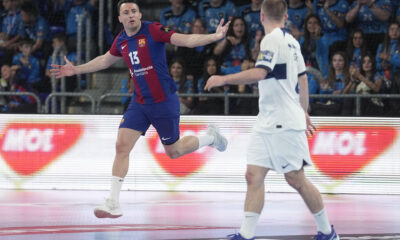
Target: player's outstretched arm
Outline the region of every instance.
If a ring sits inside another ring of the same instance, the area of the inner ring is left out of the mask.
[[[204,88],[205,90],[210,91],[212,88],[225,85],[236,85],[249,84],[257,82],[260,80],[264,79],[267,75],[268,71],[266,69],[262,68],[253,68],[248,70],[233,74],[226,75],[222,76],[214,75],[209,78]]]
[[[93,72],[101,70],[107,68],[121,58],[111,55],[108,51],[106,54],[99,56],[92,60],[82,65],[74,66],[65,56],[64,59],[66,63],[67,64],[63,65],[51,64],[52,69],[50,71],[51,75],[57,77],[55,78],[60,78],[66,76],[72,76],[77,74],[81,74]]]
[[[194,47],[203,46],[219,40],[225,37],[227,31],[230,23],[230,21],[228,21],[224,26],[224,19],[221,19],[221,20],[217,29],[215,33],[211,34],[186,34],[174,33],[171,37],[171,42],[173,45],[192,48]]]

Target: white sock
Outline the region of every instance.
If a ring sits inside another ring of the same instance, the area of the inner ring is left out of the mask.
[[[214,139],[214,136],[208,135],[202,135],[197,137],[199,141],[199,147],[197,148],[203,148],[201,147],[207,146],[213,143]]]
[[[319,213],[313,214],[313,215],[316,221],[317,225],[317,227],[318,231],[324,234],[330,234],[332,230],[328,218],[327,214],[324,207]]]
[[[244,238],[248,238],[249,239],[254,237],[255,231],[258,221],[260,214],[253,212],[244,212],[244,218],[239,232]]]
[[[121,178],[116,176],[112,176],[111,184],[110,197],[112,199],[119,201],[119,197],[121,188],[124,181],[124,178]]]

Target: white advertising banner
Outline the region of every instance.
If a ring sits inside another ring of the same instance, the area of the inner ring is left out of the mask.
[[[109,188],[112,165],[115,153],[115,145],[118,127],[122,116],[110,115],[10,115],[2,114],[0,118],[0,188],[7,189],[76,189],[101,190]],[[312,118],[318,129],[314,136],[309,138],[310,152],[315,165],[304,168],[308,178],[324,193],[400,194],[400,119],[392,118]],[[204,134],[208,123],[215,123],[220,127],[223,134],[227,136],[229,142],[227,151],[221,153],[212,148],[206,147],[177,159],[170,159],[165,155],[164,150],[154,129],[150,128],[144,137],[140,138],[130,156],[130,168],[122,189],[129,190],[193,191],[245,191],[246,187],[244,175],[246,167],[246,153],[251,130],[256,117],[222,116],[181,116],[181,136]],[[293,192],[281,175],[270,172],[266,179],[266,190],[273,192]]]

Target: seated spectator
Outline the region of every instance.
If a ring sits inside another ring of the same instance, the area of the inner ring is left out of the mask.
[[[400,42],[399,44],[400,36],[400,24],[396,22],[392,22],[388,27],[387,32],[385,35],[383,43],[379,44],[378,49],[376,56],[377,67],[378,71],[383,72],[386,79],[391,80],[396,73],[400,71]]]
[[[47,21],[43,17],[39,15],[38,11],[34,5],[26,3],[21,6],[21,11],[22,25],[19,34],[21,38],[28,38],[34,42],[31,51],[33,55],[37,58],[42,59],[46,59],[49,55],[51,50],[50,47],[51,38],[52,38]]]
[[[260,17],[260,12],[261,8],[262,0],[251,0],[251,3],[243,6],[239,8],[239,13],[238,15],[242,17],[245,21],[247,25],[249,33],[250,43],[250,48],[253,48],[256,43],[254,42],[256,35],[258,31],[264,32],[264,28],[261,24]]]
[[[348,39],[347,46],[347,55],[350,62],[350,66],[356,66],[360,71],[361,67],[361,56],[364,56],[366,53],[366,45],[364,41],[364,34],[362,30],[360,29],[357,29],[353,30]]]
[[[170,0],[171,6],[170,6],[161,10],[160,22],[163,26],[168,27],[172,29],[177,32],[184,33],[186,34],[191,32],[191,27],[194,20],[196,16],[196,12],[184,4],[184,0]]]
[[[304,58],[305,63],[307,67],[311,67],[321,72],[324,79],[328,77],[329,61],[329,46],[326,41],[322,38],[322,27],[321,22],[318,16],[314,14],[310,14],[305,21],[305,31],[304,35],[300,39],[301,51]]]
[[[207,31],[210,32],[215,32],[222,17],[226,22],[232,17],[237,15],[236,7],[231,1],[227,0],[202,0],[198,5],[198,13],[200,17],[206,21]]]
[[[193,48],[179,47],[176,53],[176,57],[183,59],[185,59],[187,77],[192,78],[196,80],[202,76],[203,72],[203,66],[205,59],[213,54],[213,49],[215,45],[214,43],[207,45]],[[192,34],[207,34],[207,32],[204,20],[198,18],[193,21],[192,30]]]
[[[313,9],[314,13],[318,15],[322,22],[322,37],[327,44],[330,48],[330,54],[338,51],[344,51],[347,38],[347,31],[345,27],[345,16],[349,9],[349,6],[346,0],[314,0],[313,5]]]
[[[41,88],[40,80],[41,82],[40,71],[40,65],[39,60],[32,55],[33,44],[31,40],[27,39],[21,41],[19,49],[20,53],[16,54],[13,58],[12,63],[14,68],[20,71],[19,78],[27,82],[24,86],[28,91],[32,91],[41,92],[40,86]]]
[[[58,52],[58,56],[57,54],[54,63],[53,60],[53,54],[49,57],[47,61],[45,72],[45,77],[44,82],[46,82],[45,86],[43,86],[44,90],[43,92],[47,92],[47,93],[51,92],[51,82],[52,76],[50,70],[52,69],[51,64],[64,65],[64,56],[67,56],[68,60],[75,64],[77,60],[76,54],[75,52],[69,53],[67,51],[67,40],[65,34],[56,34],[52,41],[53,53],[57,48]],[[77,87],[77,83],[76,76],[66,77],[66,87],[65,91],[69,92],[73,92]],[[57,80],[55,89],[60,92],[59,80]]]
[[[313,9],[308,7],[305,3],[305,0],[289,0],[287,14],[288,12],[288,19],[285,24],[285,26],[290,32],[297,40],[304,34],[304,21],[307,16],[312,13]]]
[[[170,74],[173,79],[177,85],[178,93],[194,93],[194,86],[193,79],[188,79],[185,72],[185,66],[183,60],[176,58],[172,60],[172,61],[169,68]],[[183,114],[189,114],[194,106],[194,101],[193,97],[179,97],[180,103],[180,113]]]
[[[337,52],[332,55],[331,62],[327,79],[321,82],[320,87],[319,94],[343,94],[350,93],[351,89],[351,85],[349,70],[349,66],[346,54],[343,52]],[[324,116],[348,115],[350,111],[352,111],[353,104],[347,104],[347,101],[339,98],[334,98],[330,99],[324,98],[322,99],[317,99],[316,102],[311,104],[311,115]],[[342,109],[343,105],[347,106]]]
[[[376,69],[375,58],[371,55],[364,55],[362,58],[362,64],[361,71],[355,66],[350,66],[350,71],[352,87],[353,91],[358,94],[366,94],[381,93],[385,92],[384,89],[384,82],[383,77]],[[375,98],[363,98],[361,101],[361,115],[366,116],[382,116],[384,112],[385,103],[381,99]]]
[[[228,74],[238,72],[241,70],[241,64],[244,59],[252,57],[251,56],[249,45],[249,39],[247,27],[243,18],[239,17],[234,17],[227,31],[226,38],[220,41],[215,47],[213,51],[214,55],[219,56],[219,62],[222,66],[221,69],[223,74]]]
[[[356,27],[361,29],[365,34],[365,40],[367,45],[367,49],[373,54],[375,55],[378,44],[382,42],[384,37],[384,33],[387,28],[390,15],[392,10],[390,0],[358,0],[354,1],[346,15],[346,21],[349,23],[355,23]]]
[[[224,87],[218,87],[214,88],[209,92],[206,90],[204,90],[205,85],[209,77],[213,75],[221,75],[219,64],[218,66],[217,59],[213,56],[204,61],[203,76],[198,80],[197,85],[197,93],[224,93]],[[224,113],[224,99],[215,97],[200,97],[198,103],[198,104],[195,108],[193,113],[199,115],[205,115],[203,114],[212,115],[218,115]]]
[[[22,22],[20,10],[19,1],[3,0],[2,2],[4,9],[3,17],[1,22],[0,45],[1,59],[0,63],[11,63],[11,59],[14,51],[18,48],[18,41],[21,37],[18,35]]]

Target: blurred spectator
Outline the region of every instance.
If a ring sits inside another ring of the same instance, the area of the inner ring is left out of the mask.
[[[186,72],[188,77],[190,77],[196,80],[202,76],[203,72],[203,66],[206,58],[212,55],[215,44],[214,43],[207,45],[193,48],[179,47],[176,53],[177,58],[185,59],[187,70]],[[192,27],[192,34],[207,34],[205,23],[204,19],[194,19]]]
[[[262,1],[263,0],[251,0],[251,3],[240,7],[238,15],[242,17],[245,21],[247,25],[249,33],[250,43],[250,48],[253,48],[256,43],[255,42],[255,38],[258,30],[259,31],[264,31],[262,24],[261,26],[260,16],[260,12]]]
[[[204,90],[205,85],[209,77],[213,75],[221,75],[219,64],[218,66],[217,59],[213,56],[205,60],[203,70],[203,76],[198,80],[197,85],[197,93],[224,93],[223,87],[217,87],[212,89],[211,92]],[[201,115],[205,114],[210,115],[214,115],[223,114],[224,106],[224,98],[208,97],[200,97],[197,105],[194,110],[194,114]]]
[[[285,26],[290,32],[297,40],[304,34],[304,21],[307,16],[307,15],[311,14],[313,10],[310,4],[310,8],[305,4],[305,0],[289,0],[287,14],[288,12],[288,19],[285,24]]]
[[[258,114],[258,99],[259,98],[256,97],[252,98],[238,98],[238,100],[237,104],[238,110],[237,110],[239,115],[253,115],[253,116]],[[255,84],[245,85],[238,85],[238,93],[251,94],[258,94],[258,85],[256,82]],[[245,59],[242,63],[241,67],[241,71],[244,71],[248,69],[254,68],[256,62],[252,59]]]
[[[226,38],[220,41],[215,47],[213,51],[214,55],[219,56],[221,65],[222,65],[221,69],[223,74],[228,74],[238,72],[241,70],[241,64],[244,59],[251,57],[249,46],[249,37],[247,27],[243,18],[239,17],[234,17],[227,31]]]
[[[346,15],[346,21],[350,23],[355,23],[356,27],[361,29],[365,34],[365,40],[367,45],[367,49],[369,49],[373,55],[374,53],[375,55],[378,44],[383,41],[384,33],[387,28],[391,12],[391,5],[390,0],[355,0],[352,5],[351,8]]]
[[[2,107],[0,111],[6,113],[36,113],[36,106],[34,98],[26,95],[20,96],[12,96],[8,97],[8,103]],[[11,92],[21,93],[29,91],[26,88],[26,80],[20,78],[20,72],[19,68],[11,67],[8,65],[2,65],[2,77],[6,79],[10,85],[8,90]],[[4,70],[4,76],[3,74]]]
[[[321,20],[322,24],[322,37],[327,44],[330,48],[330,54],[338,51],[344,51],[346,46],[345,47],[345,42],[347,39],[347,31],[345,27],[345,16],[349,9],[349,6],[346,0],[314,0],[313,5],[313,11],[318,15]],[[308,1],[307,5],[310,6],[310,0],[306,0]]]
[[[130,74],[128,74],[128,77],[122,80],[121,94],[122,93],[127,93],[132,94],[134,89],[134,86],[132,78]],[[129,105],[131,100],[131,96],[127,97],[122,97],[121,99],[121,103],[123,107],[123,112],[125,112]]]
[[[305,21],[305,31],[304,35],[300,39],[301,50],[306,65],[309,69],[311,67],[317,70],[322,72],[322,76],[326,79],[328,75],[329,63],[329,46],[322,37],[322,27],[321,22],[318,16],[314,14],[310,14]]]
[[[353,66],[350,67],[351,80],[352,86],[353,91],[358,94],[369,94],[380,93],[384,92],[384,82],[383,77],[376,69],[375,58],[371,55],[363,55],[361,67],[361,72],[357,67]],[[384,111],[385,104],[381,99],[377,98],[363,98],[361,101],[361,115],[366,116],[379,116],[383,115]]]
[[[398,7],[396,15],[396,21],[399,22],[400,22],[400,7]]]
[[[194,84],[192,79],[188,79],[185,72],[185,67],[184,63],[182,59],[175,58],[172,61],[169,68],[170,74],[173,79],[177,85],[178,93],[194,93]],[[183,114],[189,114],[194,106],[194,101],[193,97],[179,97],[180,103],[180,113]]]
[[[184,0],[170,0],[171,6],[170,6],[161,10],[160,23],[165,27],[169,27],[177,32],[184,33],[190,33],[192,24],[196,16],[196,12],[184,4]]]
[[[351,92],[351,83],[350,79],[349,66],[346,54],[343,52],[337,52],[333,54],[331,60],[331,64],[329,69],[328,78],[320,83],[320,94],[345,94]],[[353,105],[344,100],[339,98],[335,98],[331,99],[324,98],[322,99],[317,99],[315,103],[311,104],[311,115],[324,116],[348,115],[352,113],[352,109]],[[345,107],[342,108],[343,104]]]
[[[396,73],[400,71],[400,46],[399,42],[400,38],[400,26],[398,22],[392,22],[388,27],[387,32],[385,35],[383,43],[378,45],[378,50],[376,55],[377,67],[378,70],[384,73],[385,77],[390,80],[392,80],[392,78]]]
[[[259,31],[261,30],[257,31],[253,41],[254,43],[253,47],[251,49],[251,58],[255,61],[257,61],[258,55],[259,55],[260,47],[261,42],[264,36],[264,35],[263,31]]]
[[[21,15],[19,7],[20,7],[19,1],[15,0],[14,1],[8,0],[3,0],[2,3],[4,8],[4,12],[2,16],[2,20],[0,38],[0,48],[3,54],[2,58],[3,58],[1,62],[10,62],[12,55],[12,51],[18,48],[18,41],[20,37],[18,34],[22,23]]]
[[[79,21],[83,15],[88,14],[93,15],[95,10],[95,6],[97,6],[98,0],[88,0],[90,1],[82,0],[59,0],[59,3],[63,6],[66,22],[66,32],[68,40],[68,45],[67,43],[68,48],[74,51],[76,50],[77,40],[78,25]],[[82,24],[82,38],[86,40],[86,21],[84,20]],[[92,25],[91,29],[94,29],[94,22],[92,18]],[[91,36],[95,35],[93,30],[91,32]],[[90,45],[93,49],[94,44]]]
[[[36,91],[40,92],[40,83],[39,83],[41,79],[40,74],[40,65],[39,60],[32,55],[33,44],[31,40],[27,39],[21,41],[19,49],[20,53],[16,54],[13,58],[12,63],[14,68],[20,71],[20,78],[26,81],[26,85],[23,86],[30,91],[36,90]]]
[[[68,53],[66,43],[67,45],[67,40],[65,34],[56,34],[52,41],[53,53],[58,48],[58,54],[56,55],[55,62],[53,62],[53,54],[49,56],[46,66],[45,73],[45,80],[46,84],[43,84],[43,92],[47,92],[47,93],[51,92],[51,81],[52,77],[50,71],[52,69],[51,64],[61,65],[65,64],[64,60],[64,56],[67,56],[68,60],[75,64],[77,63],[76,52]],[[66,77],[66,91],[71,92],[75,90],[77,83],[76,76]],[[59,91],[59,83],[58,85],[59,80],[57,80],[56,85],[57,85],[56,90]]]
[[[364,34],[362,30],[360,29],[356,29],[351,32],[351,33],[348,39],[347,46],[347,55],[350,62],[350,66],[356,66],[360,71],[361,67],[361,56],[364,56],[366,53],[366,45],[364,41]]]
[[[34,42],[34,44],[31,51],[38,59],[47,58],[51,51],[50,44],[52,38],[47,21],[43,17],[39,15],[37,8],[33,5],[28,3],[21,6],[21,11],[22,25],[20,29],[19,35],[23,38],[28,38]]]
[[[225,23],[232,17],[237,15],[236,7],[231,1],[227,0],[202,0],[198,6],[198,13],[200,17],[206,21],[207,31],[210,32],[215,32],[216,29],[222,17],[225,21]]]
[[[6,92],[10,90],[10,88],[13,79],[12,70],[10,66],[5,64],[1,68],[0,88],[0,92]],[[7,107],[9,100],[9,96],[0,96],[0,109],[2,109],[5,107]]]

